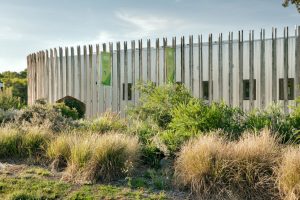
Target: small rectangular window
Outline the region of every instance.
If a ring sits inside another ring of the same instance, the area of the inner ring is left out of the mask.
[[[288,78],[288,100],[294,100],[294,78]],[[279,100],[284,100],[284,79],[282,78],[280,79],[279,80]]]
[[[209,81],[203,81],[202,83],[203,89],[202,87],[203,91],[202,89],[203,93],[203,99],[205,100],[209,100]]]
[[[250,100],[250,81],[248,78],[247,80],[243,80],[243,99],[246,100]],[[256,79],[254,79],[253,82],[253,100],[256,100]]]
[[[132,83],[128,83],[128,92],[127,97],[128,95],[128,100],[132,100]],[[123,100],[125,100],[125,83],[123,83]]]

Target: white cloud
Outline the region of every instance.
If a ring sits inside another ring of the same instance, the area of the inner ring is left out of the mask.
[[[176,29],[184,28],[187,24],[184,20],[171,17],[160,16],[159,14],[153,15],[132,14],[129,12],[122,11],[118,11],[114,13],[118,19],[122,21],[124,25],[127,30],[127,35],[129,35],[132,37],[137,37],[146,36],[154,34],[158,35],[159,34],[174,31],[176,27]]]
[[[24,59],[20,59],[20,55],[19,57],[11,58],[6,58],[0,57],[0,72],[7,71],[20,71],[24,70],[27,66],[26,65],[26,56]],[[7,63],[12,63],[9,67]]]
[[[0,28],[0,40],[19,40],[23,38],[23,35],[18,31],[13,29],[12,27],[8,26],[4,26]]]

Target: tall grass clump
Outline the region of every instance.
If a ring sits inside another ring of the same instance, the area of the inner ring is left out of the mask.
[[[298,147],[290,147],[283,153],[281,162],[278,168],[277,179],[277,181],[280,193],[282,198],[288,200],[295,200],[300,198],[300,148]]]
[[[32,158],[36,159],[39,158],[44,157],[44,153],[46,148],[46,146],[49,141],[52,135],[46,131],[36,128],[32,128],[25,130],[18,129],[7,126],[8,127],[0,127],[0,158],[12,158],[10,159],[19,158]]]
[[[43,158],[45,157],[45,153],[47,148],[47,144],[48,144],[52,137],[51,133],[50,133],[46,130],[44,130],[40,128],[34,127],[32,127],[26,131],[25,134],[22,135],[22,141],[21,150],[22,150],[21,154],[26,157],[38,159],[36,158]]]
[[[64,169],[67,165],[67,160],[70,158],[71,150],[70,148],[72,143],[72,137],[66,134],[61,134],[54,139],[50,141],[47,147],[46,156],[52,161],[51,166],[53,170],[59,170]]]
[[[180,152],[175,165],[175,173],[178,183],[191,188],[192,192],[197,195],[200,199],[271,199],[278,198],[278,192],[276,186],[276,178],[274,171],[280,156],[280,149],[276,137],[271,135],[269,131],[264,130],[257,135],[247,133],[236,142],[225,142],[215,136],[201,136],[186,143]]]
[[[225,153],[228,151],[226,142],[222,139],[213,134],[204,136],[202,135],[198,137],[187,142],[182,148],[175,163],[175,175],[177,183],[180,185],[189,187],[198,197],[203,196],[204,200],[206,197],[210,197],[212,193],[217,193],[216,189],[222,188],[222,181],[217,179],[222,179],[222,170],[225,165],[223,162],[221,154]]]
[[[88,133],[83,135],[71,135],[68,137],[59,137],[54,143],[49,145],[48,155],[53,158],[62,158],[66,157],[67,167],[65,171],[65,179],[71,180],[77,182],[87,182],[104,181],[102,182],[110,181],[123,176],[131,172],[139,156],[139,147],[138,138],[116,133],[107,133],[103,135]],[[59,143],[64,145],[63,149],[59,147]]]
[[[98,180],[106,182],[121,177],[126,174],[130,173],[134,166],[139,154],[139,146],[137,138],[133,137],[129,137],[125,135],[119,134],[115,134],[111,133],[99,137],[95,146],[94,154],[90,164],[85,172],[85,175],[88,180]]]
[[[81,130],[86,131],[97,133],[103,133],[113,131],[121,132],[125,131],[127,127],[124,119],[121,119],[119,115],[115,113],[108,112],[104,112],[100,117],[94,119],[88,120],[84,120],[80,121],[80,125],[79,125]]]
[[[1,127],[0,130],[0,158],[11,158],[19,156],[21,151],[20,146],[21,148],[22,140],[22,135],[17,129],[13,129],[9,127]]]

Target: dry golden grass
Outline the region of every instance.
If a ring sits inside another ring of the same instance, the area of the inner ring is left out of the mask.
[[[190,141],[183,147],[175,163],[175,174],[177,182],[185,186],[189,186],[194,194],[200,199],[270,199],[278,197],[274,172],[274,168],[277,164],[280,150],[279,146],[275,137],[271,135],[269,131],[265,130],[257,135],[246,133],[239,141],[233,142],[226,142],[222,139],[212,135],[206,136],[201,136]]]
[[[27,129],[23,130],[8,126],[6,127],[0,127],[0,158],[20,159],[25,158],[31,158],[37,160],[44,156],[45,149],[48,142],[51,138],[52,134],[47,131],[34,127]]]
[[[300,199],[300,147],[290,147],[283,153],[281,162],[278,169],[278,173],[277,177],[278,185],[282,198],[288,200],[295,200]]]
[[[109,181],[123,176],[129,173],[133,168],[139,156],[139,147],[138,138],[131,136],[127,136],[123,134],[113,133],[109,133],[101,135],[90,133],[84,134],[76,134],[65,136],[61,136],[59,137],[49,145],[48,152],[48,156],[56,162],[66,162],[67,166],[65,170],[65,174],[64,179],[80,183],[100,181]]]

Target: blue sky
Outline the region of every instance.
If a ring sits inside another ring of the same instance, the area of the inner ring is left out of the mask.
[[[293,6],[283,9],[281,0],[0,0],[0,72],[8,70],[19,71],[26,68],[26,56],[33,52],[54,47],[63,46],[90,44],[146,38],[167,37],[203,33],[205,38],[210,32],[216,35],[221,32],[226,33],[231,31],[255,29],[257,35],[260,28],[265,28],[268,36],[272,26],[278,27],[280,32],[284,26],[290,26],[292,30],[295,25],[300,25],[300,15]]]

